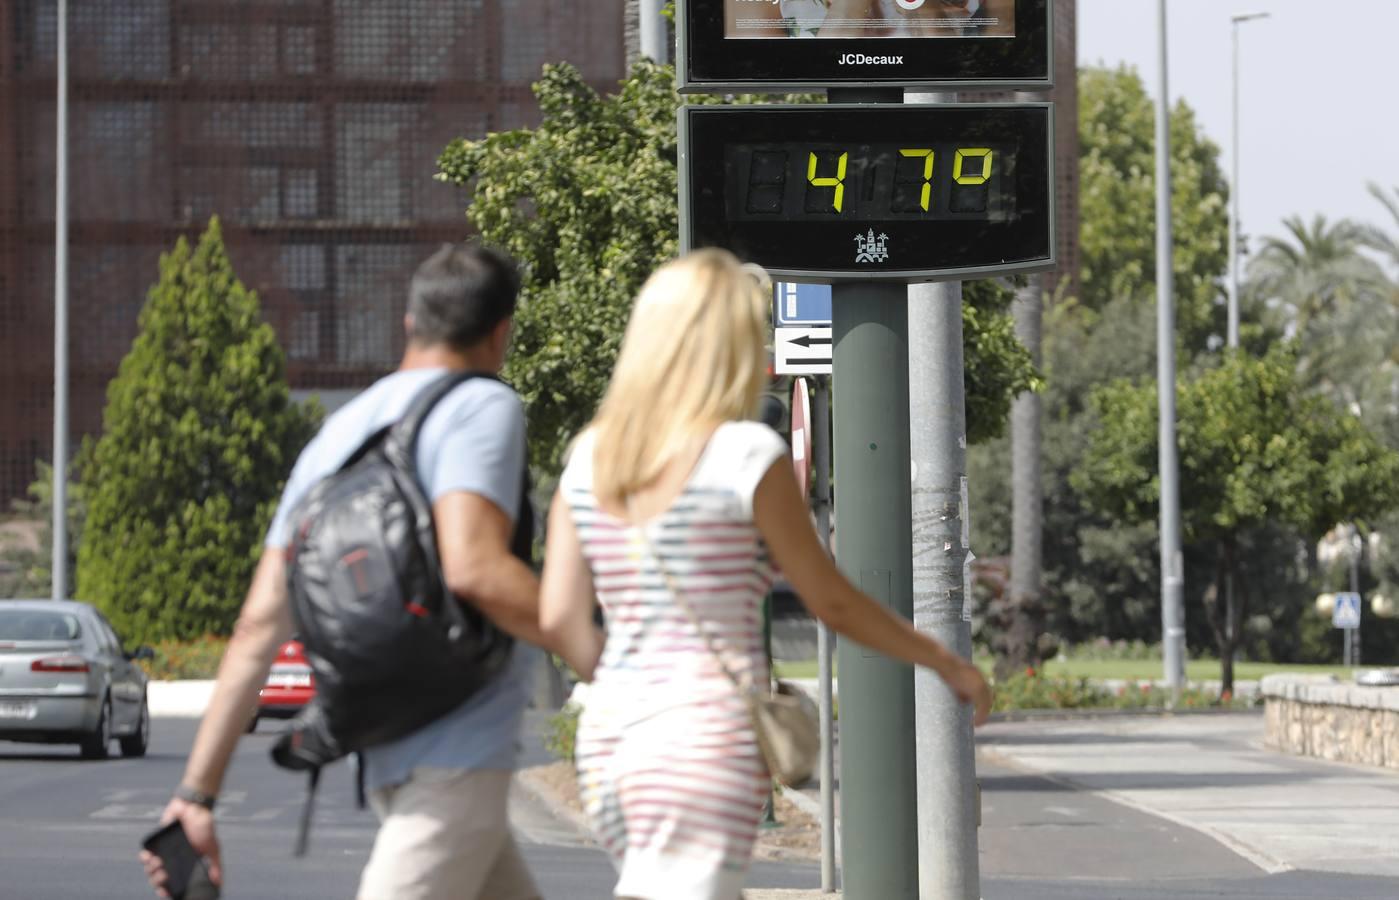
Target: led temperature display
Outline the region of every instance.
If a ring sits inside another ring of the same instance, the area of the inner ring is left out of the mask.
[[[918,147],[895,144],[840,145],[828,143],[733,144],[726,148],[726,174],[736,189],[734,218],[783,220],[844,218],[853,221],[914,219],[1001,220],[1004,216],[1001,173],[1010,165],[1012,153],[1003,147],[962,145],[928,140]]]
[[[680,112],[681,237],[685,247],[721,246],[790,281],[869,278],[912,281],[1040,270],[1053,266],[1052,111],[1048,104],[835,104],[794,106],[685,106]]]

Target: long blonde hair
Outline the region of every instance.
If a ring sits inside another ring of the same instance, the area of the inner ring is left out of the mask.
[[[752,417],[766,376],[766,333],[771,290],[759,268],[742,265],[726,250],[708,249],[693,252],[658,269],[645,283],[634,306],[613,375],[592,426],[596,434],[593,461],[594,491],[600,499],[621,502],[656,478],[675,455],[722,422]]]

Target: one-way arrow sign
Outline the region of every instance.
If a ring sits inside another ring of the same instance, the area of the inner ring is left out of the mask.
[[[777,327],[775,331],[775,370],[778,375],[831,374],[832,369],[832,328]]]

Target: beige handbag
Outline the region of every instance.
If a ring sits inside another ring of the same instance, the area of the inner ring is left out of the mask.
[[[811,710],[811,702],[800,689],[786,682],[776,681],[771,691],[763,690],[750,681],[741,681],[725,663],[713,639],[705,630],[698,616],[668,571],[643,527],[635,526],[667,585],[704,640],[710,652],[746,703],[760,750],[772,777],[791,788],[810,779],[815,772],[820,752],[820,737],[817,719]]]

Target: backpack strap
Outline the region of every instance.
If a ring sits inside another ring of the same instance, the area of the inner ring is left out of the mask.
[[[314,803],[322,768],[318,765],[310,769],[306,796],[299,823],[297,837],[292,856],[299,858],[304,857],[308,849],[309,843],[309,832],[311,827],[314,810]]]
[[[469,371],[452,371],[441,376],[418,393],[398,422],[391,427],[383,448],[392,463],[403,471],[417,478],[416,449],[419,433],[425,421],[438,402],[462,383],[477,378],[497,379],[488,373]]]

